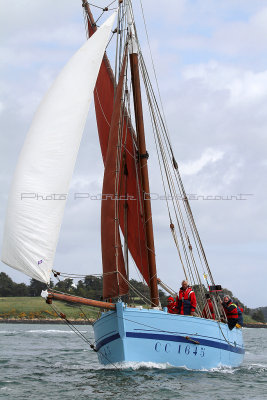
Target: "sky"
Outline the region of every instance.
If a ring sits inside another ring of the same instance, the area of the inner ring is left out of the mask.
[[[266,241],[267,237],[266,184],[267,159],[267,3],[263,0],[156,0],[143,0],[142,2],[162,99],[175,156],[178,161],[186,192],[193,198],[191,204],[195,219],[215,281],[230,290],[249,307],[267,306]],[[16,162],[35,111],[43,96],[62,67],[85,40],[85,34],[82,8],[79,0],[21,0],[15,4],[0,0],[1,11],[0,22],[0,150],[0,239],[1,243],[9,189]],[[90,110],[70,189],[70,198],[67,203],[55,259],[55,270],[85,274],[101,273],[100,215],[100,202],[86,199],[74,200],[74,192],[101,193],[103,168],[92,103]],[[175,290],[179,288],[183,276],[169,231],[169,222],[162,201],[152,201],[158,276]],[[157,160],[150,127],[147,126],[147,137],[151,192],[164,194],[159,185],[158,169],[153,167]],[[26,276],[0,262],[0,271],[4,271],[16,282],[30,282]],[[150,66],[149,52],[143,26],[138,31],[145,58]],[[139,0],[133,0],[136,22],[142,24]],[[134,267],[130,276],[137,277]]]

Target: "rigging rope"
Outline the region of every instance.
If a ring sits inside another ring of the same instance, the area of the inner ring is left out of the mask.
[[[168,212],[170,221],[171,231],[186,278],[187,278],[186,268],[188,271],[191,283],[198,287],[200,298],[199,300],[202,304],[202,308],[205,304],[205,288],[206,281],[202,282],[199,272],[194,252],[196,252],[196,256],[199,260],[200,265],[205,275],[204,263],[212,284],[214,282],[200,238],[184,188],[179,172],[177,163],[175,159],[169,135],[160,92],[153,59],[151,54],[151,50],[142,4],[141,5],[142,12],[152,65],[156,82],[162,113],[160,111],[147,71],[140,47],[136,30],[134,26],[139,50],[140,66],[146,91],[150,112],[150,114],[160,169]],[[171,193],[171,201],[177,225],[182,247],[185,264],[184,264],[173,222],[166,191],[165,181]],[[219,318],[219,313],[217,305],[218,295],[215,295],[213,299],[217,296],[217,300],[215,303],[215,311]],[[191,243],[188,232],[190,232],[193,238],[194,248]],[[183,213],[178,196],[182,199],[184,213]],[[131,1],[129,1],[131,14],[133,15]],[[162,172],[164,170],[165,174],[165,179]],[[160,161],[159,152],[162,156]],[[176,190],[177,185],[179,196]]]
[[[109,360],[107,356],[98,350],[98,351],[95,349],[95,345],[89,340],[74,326],[72,322],[67,319],[65,315],[57,310],[56,307],[51,304],[50,305],[51,307],[58,316],[74,331],[85,343],[89,344],[90,348],[97,352],[98,352],[105,358],[106,358],[108,362],[116,368],[118,369],[118,367],[113,363]],[[159,328],[154,327],[147,324],[141,323],[137,321],[134,321],[124,317],[122,317],[116,316],[119,318],[129,322],[135,323],[138,325],[147,327],[160,332],[169,333],[181,334],[182,333],[178,332],[169,331]],[[235,347],[232,343],[228,341],[224,334],[220,324],[222,323],[220,321],[216,321],[218,324],[225,341],[230,345],[230,346]],[[88,322],[91,323],[91,322],[86,315],[83,310],[81,306],[78,306],[82,312]],[[133,287],[132,288],[141,296],[143,295]],[[199,335],[194,333],[195,336],[201,336]],[[148,304],[151,302],[148,298]],[[59,292],[57,293],[61,293],[63,292]],[[131,283],[130,286],[132,286]]]
[[[148,100],[150,116],[161,174],[165,195],[165,199],[168,211],[172,236],[175,244],[185,277],[190,280],[190,283],[198,288],[199,293],[198,306],[198,310],[205,305],[205,284],[209,290],[208,281],[202,282],[198,268],[199,263],[204,275],[207,271],[210,280],[214,285],[214,282],[200,237],[195,223],[190,205],[182,182],[177,163],[174,156],[167,125],[156,73],[154,61],[152,57],[151,50],[145,18],[142,4],[140,0],[141,8],[154,76],[156,83],[160,107],[160,109],[149,77],[139,43],[135,25],[134,28],[139,50],[140,67]],[[117,28],[113,33],[117,32],[116,48],[114,89],[116,89],[116,78],[120,72],[123,46],[127,41],[125,25],[126,11],[124,5],[120,1],[117,24]],[[125,143],[122,142],[123,135],[122,133],[125,120],[124,114],[120,120],[120,128],[118,138],[115,192],[118,195],[120,191],[119,182],[121,164],[122,150],[126,148]],[[126,103],[129,117],[130,115],[130,96],[126,94],[123,101],[124,108]],[[218,300],[218,294],[213,295],[216,314],[219,318],[219,311],[217,306]],[[116,204],[115,211],[115,227],[119,222],[118,204]],[[139,197],[141,194],[141,190],[139,186],[139,179],[138,170],[136,164],[136,173]],[[133,15],[132,5],[130,0],[128,1],[130,12]],[[141,212],[142,202],[138,202],[138,207],[137,212]],[[104,9],[98,6],[102,11],[102,13],[96,22],[97,22],[109,6]],[[115,233],[116,239],[116,250],[118,243],[118,229]],[[139,218],[138,220],[139,232],[144,226],[139,226]],[[167,187],[170,193],[170,199],[167,195]],[[134,145],[135,143],[134,138],[132,138]],[[191,244],[190,237],[193,239]],[[127,82],[124,87],[127,88]],[[118,203],[118,197],[116,201]],[[177,229],[176,233],[175,225]]]
[[[65,315],[57,310],[56,307],[51,304],[50,305],[53,310],[69,327],[76,335],[86,343],[89,344],[90,348],[94,351],[99,353],[104,358],[108,361],[109,365],[110,364],[121,373],[121,372],[117,365],[112,362],[104,353],[99,350],[96,350],[95,345],[91,342],[76,328],[72,322],[67,319]]]

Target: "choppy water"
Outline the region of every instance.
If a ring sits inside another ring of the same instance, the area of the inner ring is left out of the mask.
[[[50,398],[54,400],[64,399],[102,399],[109,400],[126,399],[159,400],[176,399],[187,399],[242,400],[251,399],[262,400],[267,399],[267,329],[243,329],[246,349],[245,361],[239,368],[225,368],[199,372],[176,368],[167,365],[139,364],[133,363],[118,369],[111,367],[102,367],[98,363],[96,354],[66,326],[56,325],[0,324],[0,398],[41,400]],[[93,331],[91,326],[78,326],[79,330],[89,339],[93,342]]]

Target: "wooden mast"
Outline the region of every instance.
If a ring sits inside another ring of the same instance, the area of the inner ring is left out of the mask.
[[[130,51],[130,61],[131,65],[134,99],[134,103],[137,135],[138,137],[138,146],[140,161],[143,196],[145,196],[144,202],[144,213],[145,227],[146,243],[148,259],[148,269],[150,293],[152,306],[159,306],[159,299],[157,282],[156,267],[153,230],[152,219],[149,184],[147,164],[147,155],[144,129],[142,105],[141,96],[137,46],[131,46],[137,50],[135,51]],[[85,9],[92,25],[93,30],[96,30],[93,17],[91,13],[90,8],[86,0],[82,0]],[[107,66],[108,72],[112,74],[112,81],[114,81],[114,77],[108,60],[105,53],[104,60]],[[129,32],[134,33],[132,19],[128,18]],[[127,1],[125,6],[129,8],[128,0]],[[132,33],[132,44],[135,40]],[[124,218],[127,213],[124,211]],[[120,4],[124,0],[119,0]],[[128,231],[128,226],[125,230]],[[128,11],[128,17],[130,14]],[[127,231],[126,233],[125,232],[127,238]]]
[[[157,275],[155,254],[154,241],[151,206],[150,193],[148,171],[147,163],[148,155],[146,147],[142,105],[138,56],[138,48],[135,36],[134,28],[128,4],[128,24],[130,39],[130,44],[129,48],[131,72],[133,92],[134,105],[137,137],[138,141],[139,155],[141,171],[143,195],[144,215],[148,258],[150,282],[150,293],[152,306],[159,306],[159,297],[157,281]]]

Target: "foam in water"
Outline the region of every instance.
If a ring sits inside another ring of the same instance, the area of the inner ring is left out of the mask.
[[[75,332],[71,330],[64,330],[48,329],[49,330],[42,329],[44,330],[41,329],[37,330],[29,330],[24,332],[27,333],[54,333],[58,334],[62,333],[67,334],[75,334]],[[87,333],[87,331],[78,331],[82,333]]]
[[[113,368],[120,369],[129,369],[133,370],[144,369],[159,369],[163,370],[164,369],[173,368],[173,366],[168,363],[162,363],[144,362],[123,362],[119,363],[115,363],[110,365],[104,366],[102,366],[102,369],[115,369]]]

